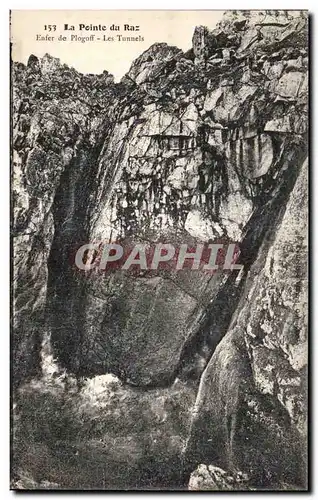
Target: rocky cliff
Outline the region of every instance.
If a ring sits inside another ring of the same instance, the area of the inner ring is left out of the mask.
[[[12,65],[12,189],[13,215],[12,226],[14,269],[13,282],[13,374],[16,403],[14,414],[14,483],[17,488],[186,488],[191,473],[201,462],[201,480],[190,479],[191,489],[219,489],[213,474],[229,474],[228,489],[268,488],[306,489],[306,453],[307,189],[308,21],[305,11],[230,11],[216,28],[196,27],[188,53],[160,42],[150,47],[133,64],[120,83],[115,83],[110,74],[84,75],[48,55]],[[71,260],[75,250],[83,243],[100,241],[181,242],[193,246],[202,241],[239,241],[242,271],[216,272],[212,276],[190,269],[160,273],[80,273]]]

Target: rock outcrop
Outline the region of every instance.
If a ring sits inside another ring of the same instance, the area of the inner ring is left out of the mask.
[[[305,200],[307,189],[307,165],[305,162],[288,201],[282,221],[269,231],[268,236],[259,250],[258,255],[250,270],[241,298],[228,331],[217,347],[201,378],[192,425],[191,438],[198,454],[229,470],[244,470],[253,478],[254,483],[266,487],[278,484],[279,479],[285,483],[304,484],[306,467],[306,410],[307,312],[306,308],[307,284],[307,263],[305,257],[308,251],[307,232],[307,206]],[[188,446],[193,450],[191,441]]]
[[[224,470],[214,466],[207,466],[201,463],[191,475],[189,483],[189,491],[229,491],[233,490],[236,491],[253,489],[248,487],[248,477],[242,473],[237,473],[232,475],[227,473]]]
[[[216,29],[196,27],[191,50],[186,53],[162,43],[154,44],[135,61],[120,83],[115,84],[111,74],[83,75],[47,55],[40,59],[30,55],[28,64],[12,63],[13,95],[13,185],[13,372],[17,398],[17,485],[32,461],[32,454],[20,444],[26,437],[24,425],[34,404],[41,424],[35,435],[27,424],[31,451],[45,455],[45,468],[34,477],[34,466],[24,474],[32,484],[58,484],[58,488],[186,487],[191,472],[199,464],[209,464],[213,471],[225,470],[237,485],[239,474],[248,475],[248,488],[306,488],[306,433],[307,183],[308,34],[306,13],[301,11],[229,11]],[[134,275],[119,271],[115,273],[81,273],[74,265],[74,253],[81,244],[104,241],[187,243],[191,248],[200,242],[239,242],[242,272],[206,274],[188,269],[155,275],[142,271]],[[111,374],[115,379],[115,397],[106,384],[92,410],[86,399],[94,383]],[[61,432],[56,413],[48,428],[42,415],[51,404],[62,414],[70,436]],[[57,447],[66,448],[67,459],[54,455]],[[83,416],[86,430],[93,426],[85,438],[79,423]],[[112,470],[113,478],[104,478],[104,465]],[[54,368],[48,376],[47,359],[54,360]],[[118,471],[118,463],[127,464],[127,473]],[[102,410],[111,398],[112,404],[104,417]],[[90,461],[100,463],[92,475]],[[141,428],[135,428],[139,411]],[[68,462],[70,469],[58,476]]]

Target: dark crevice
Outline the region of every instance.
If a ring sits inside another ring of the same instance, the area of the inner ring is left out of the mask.
[[[85,288],[79,272],[75,269],[72,259],[77,248],[82,244],[88,242],[89,226],[87,220],[87,213],[89,198],[96,175],[99,155],[101,145],[92,148],[84,141],[78,148],[78,153],[64,170],[53,203],[53,214],[55,231],[48,262],[47,322],[51,337],[52,347],[62,366],[66,367],[72,372],[77,374],[79,369],[82,332],[85,294]]]

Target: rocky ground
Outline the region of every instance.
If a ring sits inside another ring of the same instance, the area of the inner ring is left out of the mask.
[[[134,63],[118,84],[109,73],[83,75],[48,55],[12,65],[12,98],[13,306],[12,367],[14,394],[13,456],[12,478],[15,489],[104,489],[206,489],[306,489],[307,440],[306,436],[307,290],[308,52],[307,13],[300,11],[230,11],[213,31],[203,26],[195,28],[192,47],[187,53],[161,42],[150,47]],[[166,240],[173,244],[220,240],[239,242],[244,272],[206,274],[187,270],[160,275],[79,273],[70,262],[75,249],[85,242],[124,240],[156,242]]]

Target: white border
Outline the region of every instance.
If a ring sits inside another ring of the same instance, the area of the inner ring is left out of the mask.
[[[76,0],[72,1],[58,0],[44,3],[39,0],[32,0],[25,2],[17,0],[9,2],[3,1],[0,7],[1,34],[2,39],[0,55],[1,59],[1,112],[2,116],[0,137],[2,142],[2,159],[0,189],[0,230],[1,252],[0,302],[1,320],[0,369],[1,398],[0,477],[0,489],[1,499],[11,498],[14,493],[9,491],[9,385],[9,210],[9,58],[8,48],[9,34],[8,24],[9,16],[9,9],[75,9],[79,10],[106,9],[188,10],[265,9],[308,9],[312,15],[317,11],[317,1],[271,0],[260,2],[245,0],[240,2],[229,0],[213,3],[208,0],[183,1],[171,0],[150,1],[142,0],[136,0],[132,2],[128,0],[115,0],[106,2],[102,0]],[[317,357],[318,349],[315,345],[315,337],[317,328],[317,317],[314,315],[311,331],[312,369],[311,377],[312,383],[312,395],[314,403],[312,408],[311,425],[315,424],[316,408],[318,397],[318,384],[315,376],[316,372],[314,368],[318,361]],[[312,179],[313,210],[312,217],[316,216],[312,223],[312,230],[316,236],[318,233],[318,219],[317,215],[318,193],[318,176],[314,174],[315,167],[314,147],[318,142],[316,127],[311,138],[312,146]],[[318,268],[315,256],[317,248],[315,236],[312,240],[312,276],[314,284],[312,291],[312,301],[315,301],[316,282],[318,284]],[[312,58],[317,52],[317,24],[314,15],[311,28],[313,45]],[[312,480],[315,487],[315,450],[318,450],[317,433],[314,433],[312,445],[313,457],[314,461],[312,465],[313,476]],[[314,68],[312,68],[312,87],[311,91],[317,94],[317,78],[314,79]],[[316,116],[317,100],[312,99],[312,125]],[[38,499],[45,498],[46,493],[32,493],[28,495]],[[81,498],[93,498],[93,493],[81,494]],[[233,498],[232,494],[222,494],[223,498]],[[104,492],[109,497],[114,495]],[[272,498],[280,494],[274,493]],[[290,494],[294,499],[296,494]]]

